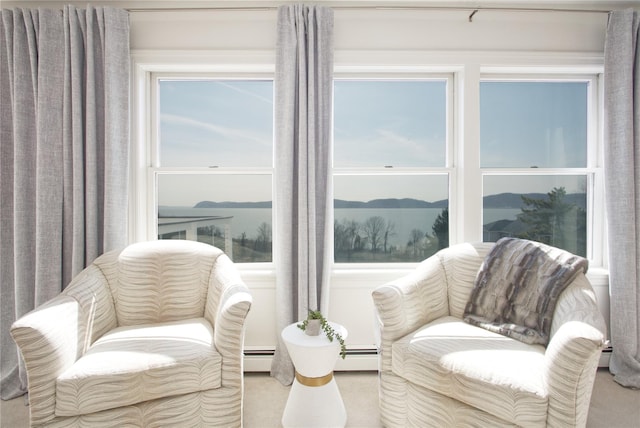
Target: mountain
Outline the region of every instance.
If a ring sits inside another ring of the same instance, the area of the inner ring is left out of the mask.
[[[483,206],[486,208],[491,208],[495,209],[500,208],[522,208],[523,205],[521,196],[524,196],[535,199],[545,199],[547,194],[537,193],[530,193],[525,195],[512,193],[501,193],[503,194],[490,195],[483,197]]]
[[[334,199],[334,207],[337,209],[358,208],[379,209],[385,209],[396,208],[401,209],[424,208],[432,208],[443,209],[448,207],[448,199],[431,202],[409,198],[398,199],[392,198],[385,199],[376,199],[369,201],[354,201]],[[513,193],[503,193],[483,197],[483,204],[484,208],[495,209],[503,208],[510,209],[519,209],[523,208],[522,195],[534,199],[546,199],[548,194],[540,193],[529,193],[524,195]],[[202,201],[193,206],[196,208],[272,208],[272,201],[256,202],[224,202]],[[584,193],[566,194],[565,199],[567,203],[573,203],[584,209],[585,208],[585,197]]]
[[[254,202],[233,202],[227,201],[223,202],[201,201],[194,206],[194,208],[272,208],[272,201]]]
[[[533,199],[547,199],[548,195],[545,193],[530,193],[526,194],[506,193],[501,194],[491,195],[483,197],[483,204],[484,208],[495,209],[503,208],[508,209],[522,209],[524,206],[521,195]],[[572,193],[565,196],[565,202],[574,204],[581,208],[586,209],[586,198],[584,193]]]
[[[334,208],[338,209],[351,208],[405,208],[439,208],[433,203],[409,198],[399,199],[387,198],[389,199],[377,199],[366,202],[358,201],[349,201],[337,199],[334,199]]]

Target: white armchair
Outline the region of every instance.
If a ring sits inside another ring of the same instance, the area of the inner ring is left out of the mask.
[[[31,426],[98,427],[179,427],[240,427],[242,423],[244,322],[251,305],[251,296],[230,259],[219,249],[202,243],[175,240],[139,243],[102,255],[78,275],[60,295],[22,317],[13,324],[11,333],[21,352],[27,369]]]
[[[585,427],[594,379],[604,339],[605,324],[596,304],[594,291],[581,271],[560,296],[556,304],[548,345],[530,344],[461,321],[480,266],[493,243],[455,245],[441,251],[421,263],[413,273],[375,289],[373,296],[379,328],[380,411],[383,424],[388,427],[522,426]]]

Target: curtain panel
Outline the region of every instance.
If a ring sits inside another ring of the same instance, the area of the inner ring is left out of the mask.
[[[0,213],[1,395],[5,400],[26,392],[26,377],[17,349],[10,336],[10,326],[17,318],[61,292],[73,277],[103,252],[125,245],[127,240],[128,161],[129,155],[129,21],[127,12],[118,9],[93,7],[79,9],[69,6],[61,10],[3,9],[0,24],[0,164]]]
[[[638,35],[640,24],[639,11],[629,10],[611,12],[609,18],[605,46],[605,67],[604,71],[605,85],[605,185],[608,222],[611,317],[610,336],[613,350],[610,362],[610,369],[616,381],[624,386],[640,388],[640,41]]]
[[[331,126],[333,67],[333,11],[327,7],[296,5],[280,6],[278,11],[275,86],[275,127],[276,197],[278,201],[276,216],[276,232],[278,236],[276,251],[276,325],[279,332],[290,324],[306,317],[308,310],[320,310],[327,316],[328,303],[329,251],[328,245],[333,227],[330,166],[331,158]],[[293,382],[294,370],[283,340],[279,336],[270,374],[287,386]]]

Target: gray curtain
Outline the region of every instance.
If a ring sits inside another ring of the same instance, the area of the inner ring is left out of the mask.
[[[70,6],[62,10],[3,9],[0,25],[0,212],[1,396],[5,400],[26,392],[26,378],[17,349],[9,334],[11,323],[30,310],[60,293],[73,276],[104,251],[125,245],[127,241],[127,221],[129,134],[129,20],[126,11],[107,8],[89,8],[82,10]]]
[[[606,198],[608,221],[610,280],[611,324],[610,336],[613,350],[610,362],[610,370],[619,384],[640,389],[640,42],[638,35],[640,24],[638,12],[633,10],[613,11],[609,17],[605,46],[605,166]]]
[[[330,165],[333,62],[333,11],[326,7],[298,5],[281,6],[278,11],[278,33],[275,84],[275,107],[276,196],[278,203],[276,214],[277,249],[276,254],[276,307],[278,332],[290,324],[304,318],[309,310],[321,310],[327,317],[328,295],[328,276],[330,264],[328,243],[332,232],[332,209]],[[279,336],[270,374],[286,385],[293,383],[294,370],[285,346]]]

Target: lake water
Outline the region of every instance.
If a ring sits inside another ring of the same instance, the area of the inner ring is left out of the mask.
[[[390,239],[390,245],[404,245],[408,242],[413,229],[418,229],[424,232],[432,233],[432,225],[442,209],[355,209],[335,209],[335,220],[340,222],[344,219],[354,220],[362,224],[369,218],[375,216],[380,216],[388,222],[393,221],[395,234]],[[234,238],[238,237],[242,232],[246,232],[248,237],[252,238],[257,235],[258,226],[262,223],[272,224],[272,209],[266,208],[204,208],[182,207],[160,207],[160,216],[221,216],[226,217],[231,216],[232,234]],[[503,219],[515,220],[517,214],[522,211],[518,209],[486,209],[484,213],[484,224]]]

